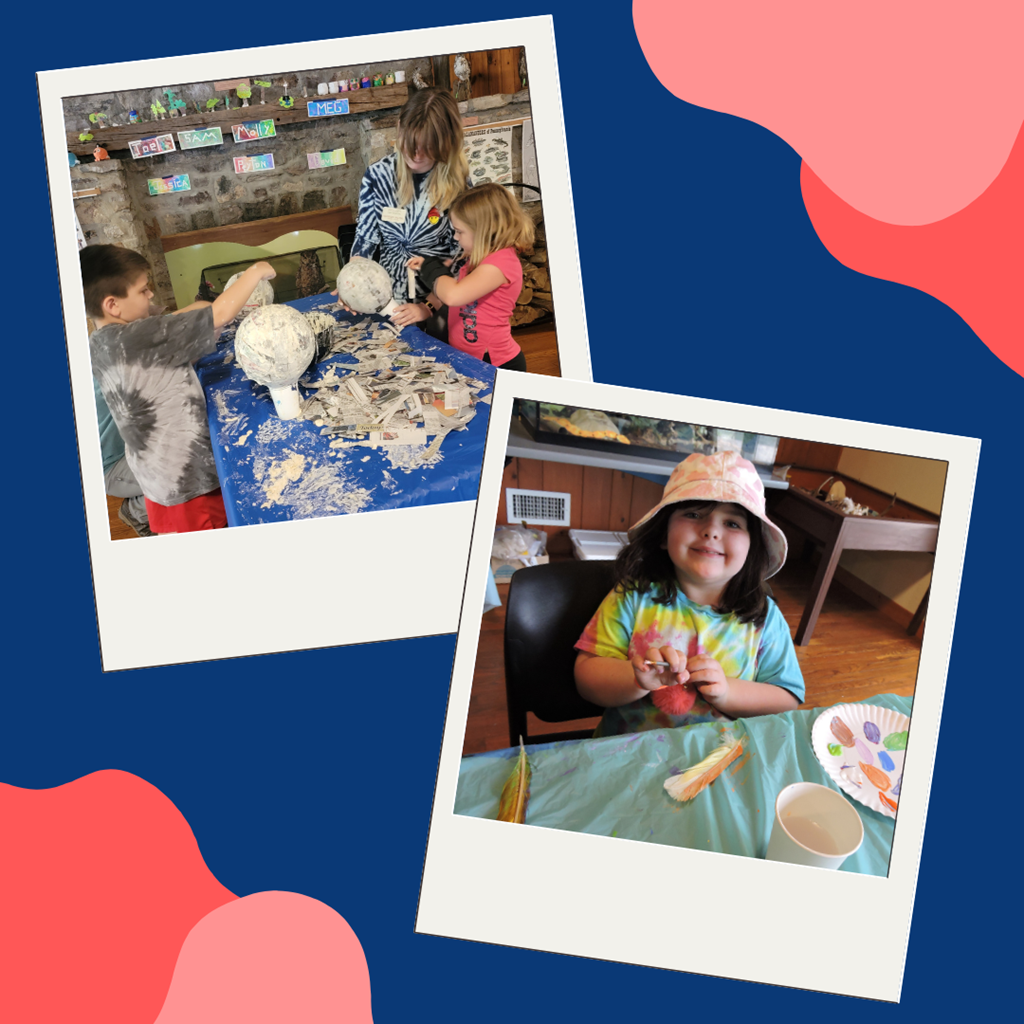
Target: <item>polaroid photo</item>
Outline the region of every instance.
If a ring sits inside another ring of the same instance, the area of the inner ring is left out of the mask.
[[[380,317],[335,324],[330,316],[337,267],[350,253],[365,169],[393,151],[401,107],[423,87],[445,88],[458,102],[469,180],[514,197],[536,228],[513,321],[530,333],[528,369],[591,379],[552,22],[547,16],[42,72],[38,85],[104,671],[455,632],[487,426],[492,369],[462,352],[448,361],[410,345]],[[172,311],[223,293],[232,273],[263,259],[276,269],[277,303],[259,308],[258,317],[300,295],[300,312],[316,320],[317,350],[335,356],[335,378],[278,384],[280,394],[250,380],[232,339],[242,317],[226,328],[221,349],[197,364],[230,528],[142,537],[129,529],[116,541],[122,498],[107,491],[79,251],[92,244],[118,245],[141,252],[150,267],[154,305]],[[422,600],[391,608],[397,585],[418,567],[425,546],[445,567]],[[328,593],[343,579],[345,596],[334,616],[311,615],[309,596]],[[299,418],[283,421],[278,399],[300,405]],[[432,388],[436,399],[419,410],[416,396]],[[387,228],[404,210],[388,208],[380,219]],[[385,390],[395,393],[383,408],[372,403]]]
[[[474,531],[417,917],[417,932],[888,1001],[899,1000],[980,444],[974,439],[589,383],[499,372]],[[884,908],[889,953],[870,962],[840,951],[873,948],[879,922],[864,907]],[[750,566],[771,591],[743,582]]]

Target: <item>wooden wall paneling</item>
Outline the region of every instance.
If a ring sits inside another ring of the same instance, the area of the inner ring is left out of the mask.
[[[611,499],[613,470],[589,466],[584,466],[583,471],[583,484],[581,500],[581,529],[604,531],[614,529],[611,525]]]
[[[612,474],[608,529],[615,531],[626,531],[632,526],[634,521],[629,519],[632,500],[633,483],[634,477],[627,473],[615,470]]]
[[[472,52],[466,55],[470,62],[470,86],[468,97],[461,92],[458,99],[475,98],[501,93],[512,94],[519,91],[521,85],[518,70],[521,47],[515,47],[497,50]],[[455,54],[451,54],[447,59],[450,87],[454,93],[459,84],[454,72]],[[435,78],[442,77],[435,72]]]
[[[518,476],[518,464],[520,460],[513,458],[504,471],[501,489],[499,497],[496,515],[496,525],[508,525],[507,513],[506,488],[519,489]]]
[[[519,90],[518,67],[520,48],[516,47],[492,51],[489,56],[496,74],[491,77],[493,81],[496,77],[498,88],[494,91],[506,94],[513,94]]]
[[[842,446],[810,441],[806,441],[788,438],[780,438],[776,461],[777,466],[789,464],[831,472],[837,469],[843,450]]]
[[[633,525],[661,500],[664,489],[664,485],[638,477],[633,477],[633,491],[630,509],[629,526]]]
[[[544,462],[537,460],[519,458],[518,463],[518,488],[526,490],[544,490]]]

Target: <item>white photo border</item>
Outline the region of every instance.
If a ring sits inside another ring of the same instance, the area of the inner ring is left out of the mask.
[[[470,557],[416,924],[417,932],[895,1002],[899,1001],[980,445],[975,439],[577,381],[522,375],[499,370]],[[824,870],[542,828],[516,827],[453,813],[478,644],[487,573],[514,398],[594,408],[941,460],[948,464],[927,622],[914,697],[912,756],[907,760],[888,878]],[[611,899],[617,879],[633,880],[645,869],[657,877],[684,876],[701,882],[688,886],[686,902]],[[892,941],[884,959],[844,954],[877,943],[877,917],[854,912],[844,917],[842,947],[825,939],[828,907],[884,907]]]
[[[261,68],[318,68],[524,45],[529,68],[535,140],[544,191],[546,238],[558,309],[558,349],[562,373],[589,381],[591,372],[552,20],[541,16],[41,72],[37,75],[43,133],[98,620],[102,666],[105,671],[449,633],[457,629],[474,501],[163,537],[145,544],[110,541],[85,321],[62,98],[147,88],[169,83],[244,77]],[[400,538],[426,538],[445,568],[435,574],[429,600],[406,604],[400,616],[382,614],[381,608],[410,566],[407,546],[395,541]],[[298,599],[311,567],[332,563],[348,596],[335,616],[312,615],[308,601]],[[267,617],[250,620],[252,610],[263,609]]]

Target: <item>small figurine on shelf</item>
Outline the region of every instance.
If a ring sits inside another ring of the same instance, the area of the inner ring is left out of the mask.
[[[469,85],[471,74],[471,70],[469,61],[465,54],[456,54],[453,68],[455,76],[458,81],[455,91],[455,98],[457,102],[460,98],[460,94],[465,86],[466,96],[468,100],[470,89]]]
[[[183,101],[177,98],[176,93],[172,90],[168,89],[163,91],[163,95],[166,97],[171,117],[184,116],[187,109],[187,104]]]
[[[86,130],[79,134],[79,141],[85,142],[93,140],[94,136],[90,132]]]
[[[207,111],[213,111],[220,102],[220,97],[214,97],[207,100],[205,106]]]
[[[138,112],[134,109],[129,110],[129,123],[134,124],[138,123],[139,119]]]
[[[166,109],[159,100],[158,100],[151,104],[151,109],[154,120],[159,119],[165,119],[167,113]]]
[[[273,85],[270,81],[258,79],[254,79],[253,84],[260,88],[260,103],[265,105],[265,89],[270,87]]]
[[[93,154],[94,160],[98,161],[110,159],[108,153],[101,145],[97,144],[93,150]]]
[[[101,129],[105,127],[104,122],[107,116],[106,113],[98,112],[88,114],[88,119],[91,124]]]
[[[74,167],[80,163],[78,156],[75,153],[68,151],[69,167]]]
[[[251,86],[247,85],[239,85],[236,91],[237,96],[242,100],[241,107],[249,107],[249,102],[248,101],[252,94]]]
[[[284,95],[279,99],[279,104],[282,108],[289,109],[294,108],[294,99],[288,95]]]
[[[374,75],[372,82],[372,87],[381,87],[384,83],[383,75],[380,72]]]

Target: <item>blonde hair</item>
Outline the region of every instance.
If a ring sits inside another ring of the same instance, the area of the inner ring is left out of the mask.
[[[469,171],[464,151],[461,119],[457,104],[452,95],[445,90],[429,87],[414,92],[399,114],[396,167],[397,201],[401,207],[413,202],[415,193],[412,173],[406,165],[403,155],[414,156],[420,151],[435,162],[427,179],[427,194],[431,203],[442,211],[447,210],[465,186]]]
[[[473,250],[468,255],[470,266],[477,266],[488,256],[504,248],[513,247],[522,253],[532,249],[535,233],[534,224],[506,188],[495,183],[485,183],[465,191],[452,204],[449,215],[458,217],[474,233]]]

